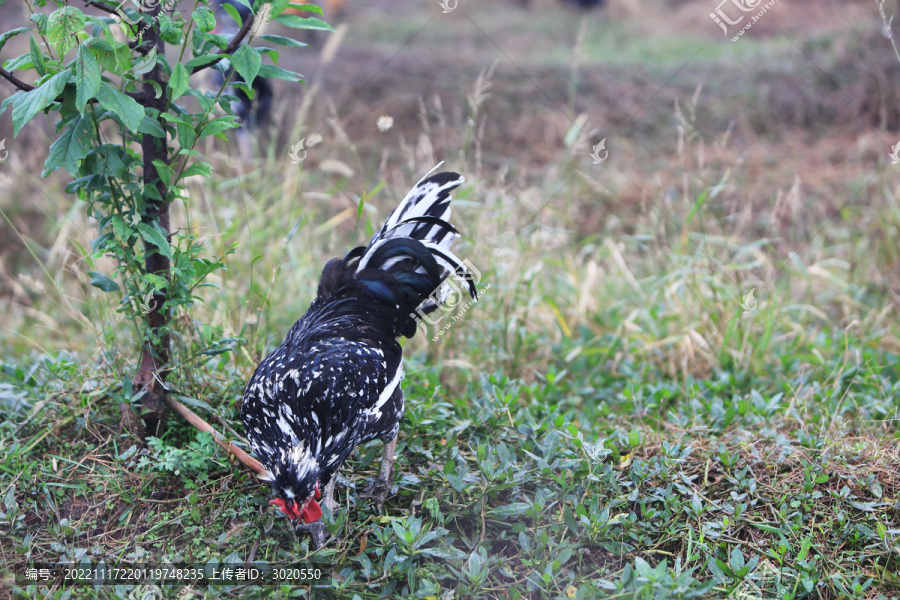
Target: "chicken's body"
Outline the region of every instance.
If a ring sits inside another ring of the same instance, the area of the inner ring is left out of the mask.
[[[400,335],[411,337],[416,331],[415,310],[421,306],[425,313],[436,309],[433,293],[451,273],[465,280],[468,271],[447,249],[457,234],[449,222],[449,193],[465,180],[455,173],[441,173],[417,184],[366,248],[356,248],[343,259],[331,259],[323,271],[317,297],[306,314],[292,327],[282,344],[260,363],[245,389],[241,411],[244,428],[252,447],[265,466],[279,505],[289,516],[315,522],[321,514],[317,501],[320,486],[326,486],[327,502],[339,467],[358,444],[381,438],[387,446],[381,477],[386,485],[393,462],[393,448],[404,406],[400,383],[403,377],[402,348],[396,340]],[[468,279],[469,292],[475,297],[473,283]]]

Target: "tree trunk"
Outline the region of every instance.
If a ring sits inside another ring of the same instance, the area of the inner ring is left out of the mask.
[[[154,308],[145,316],[151,333],[150,338],[144,340],[139,371],[134,381],[134,389],[145,391],[142,401],[142,415],[146,430],[151,435],[158,435],[165,416],[167,404],[165,382],[168,370],[162,367],[169,362],[170,354],[169,334],[159,335],[167,329],[170,312],[162,307],[166,296],[158,293],[151,304]],[[144,185],[148,185],[159,176],[153,160],[167,161],[166,139],[144,134],[142,138]],[[167,76],[158,63],[143,79],[158,82],[162,91],[158,99],[153,87],[146,82],[143,87],[144,107],[158,110],[160,115],[167,109]],[[167,241],[171,241],[167,188],[160,179],[155,185],[161,199],[150,201],[148,215],[155,218],[165,234]],[[142,0],[142,9],[153,18],[153,25],[145,28],[143,32],[143,42],[156,47],[158,54],[163,57],[165,51],[164,42],[160,39],[156,17],[162,8],[163,3],[155,0]],[[145,265],[147,272],[162,276],[171,281],[169,259],[158,252],[146,253]],[[157,116],[160,126],[165,127],[165,121]],[[145,243],[145,248],[149,251],[152,247]]]

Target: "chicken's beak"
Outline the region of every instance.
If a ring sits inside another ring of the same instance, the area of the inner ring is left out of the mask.
[[[277,498],[270,501],[270,504],[275,505],[286,514],[286,516],[292,520],[302,519],[304,523],[310,523],[319,520],[322,516],[321,508],[314,498],[307,499],[302,505],[292,500],[286,500],[282,498]]]

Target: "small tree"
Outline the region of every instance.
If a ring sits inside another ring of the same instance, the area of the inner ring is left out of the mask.
[[[296,48],[305,45],[290,38],[263,33],[270,20],[297,29],[332,30],[318,18],[283,13],[289,8],[321,14],[318,6],[294,4],[281,0],[237,0],[253,12],[245,21],[229,3],[222,6],[241,29],[230,39],[216,33],[216,14],[205,0],[194,0],[189,18],[176,8],[181,0],[134,0],[136,9],[99,0],[85,0],[85,5],[95,7],[110,16],[89,16],[66,1],[52,0],[58,7],[49,15],[34,11],[47,5],[47,0],[27,0],[32,25],[0,33],[0,51],[11,37],[29,32],[29,52],[4,62],[0,74],[20,90],[0,104],[0,115],[12,104],[14,136],[41,111],[60,115],[54,126],[59,135],[50,148],[43,175],[64,167],[75,179],[65,189],[86,202],[88,215],[98,221],[100,235],[90,244],[93,254],[114,256],[118,281],[93,271],[91,284],[105,292],[121,294],[119,312],[141,324],[141,355],[132,390],[142,401],[144,425],[153,433],[164,417],[166,404],[165,383],[172,359],[170,341],[174,312],[189,309],[196,299],[194,292],[211,272],[223,267],[222,257],[203,258],[204,248],[192,232],[172,234],[168,207],[177,199],[184,201],[183,179],[193,175],[210,176],[211,167],[194,148],[200,139],[213,135],[224,139],[227,130],[240,126],[230,106],[236,98],[223,92],[231,84],[253,98],[252,81],[258,76],[302,83],[301,75],[262,62],[263,53],[277,60],[277,51],[248,45],[257,39]],[[207,67],[222,71],[224,82],[218,92],[201,92],[190,87],[189,76]],[[143,437],[144,431],[125,403],[122,416],[131,431]],[[183,97],[193,97],[201,110],[192,113],[176,102]],[[37,79],[31,85],[13,74],[17,71],[35,71]],[[166,59],[166,44],[177,46],[177,63]],[[118,42],[111,27],[121,27],[129,41]],[[230,82],[235,71],[244,81]]]

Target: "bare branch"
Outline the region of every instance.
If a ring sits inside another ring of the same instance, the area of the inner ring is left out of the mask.
[[[127,96],[132,98],[140,104],[143,104],[149,97],[142,91],[140,92],[125,92]]]
[[[208,423],[170,395],[167,395],[167,401],[172,408],[200,431],[211,433],[215,441],[224,448],[231,453],[242,463],[260,475],[265,475],[266,471],[263,465],[258,461],[250,456],[244,451],[232,443],[226,443],[222,437]]]
[[[110,14],[117,14],[116,10],[102,3],[95,0],[85,0],[85,5],[95,7],[101,10]]]
[[[12,83],[21,90],[26,91],[30,91],[36,89],[36,86],[26,83],[20,80],[13,75],[9,72],[2,68],[0,68],[0,76],[6,79]]]

